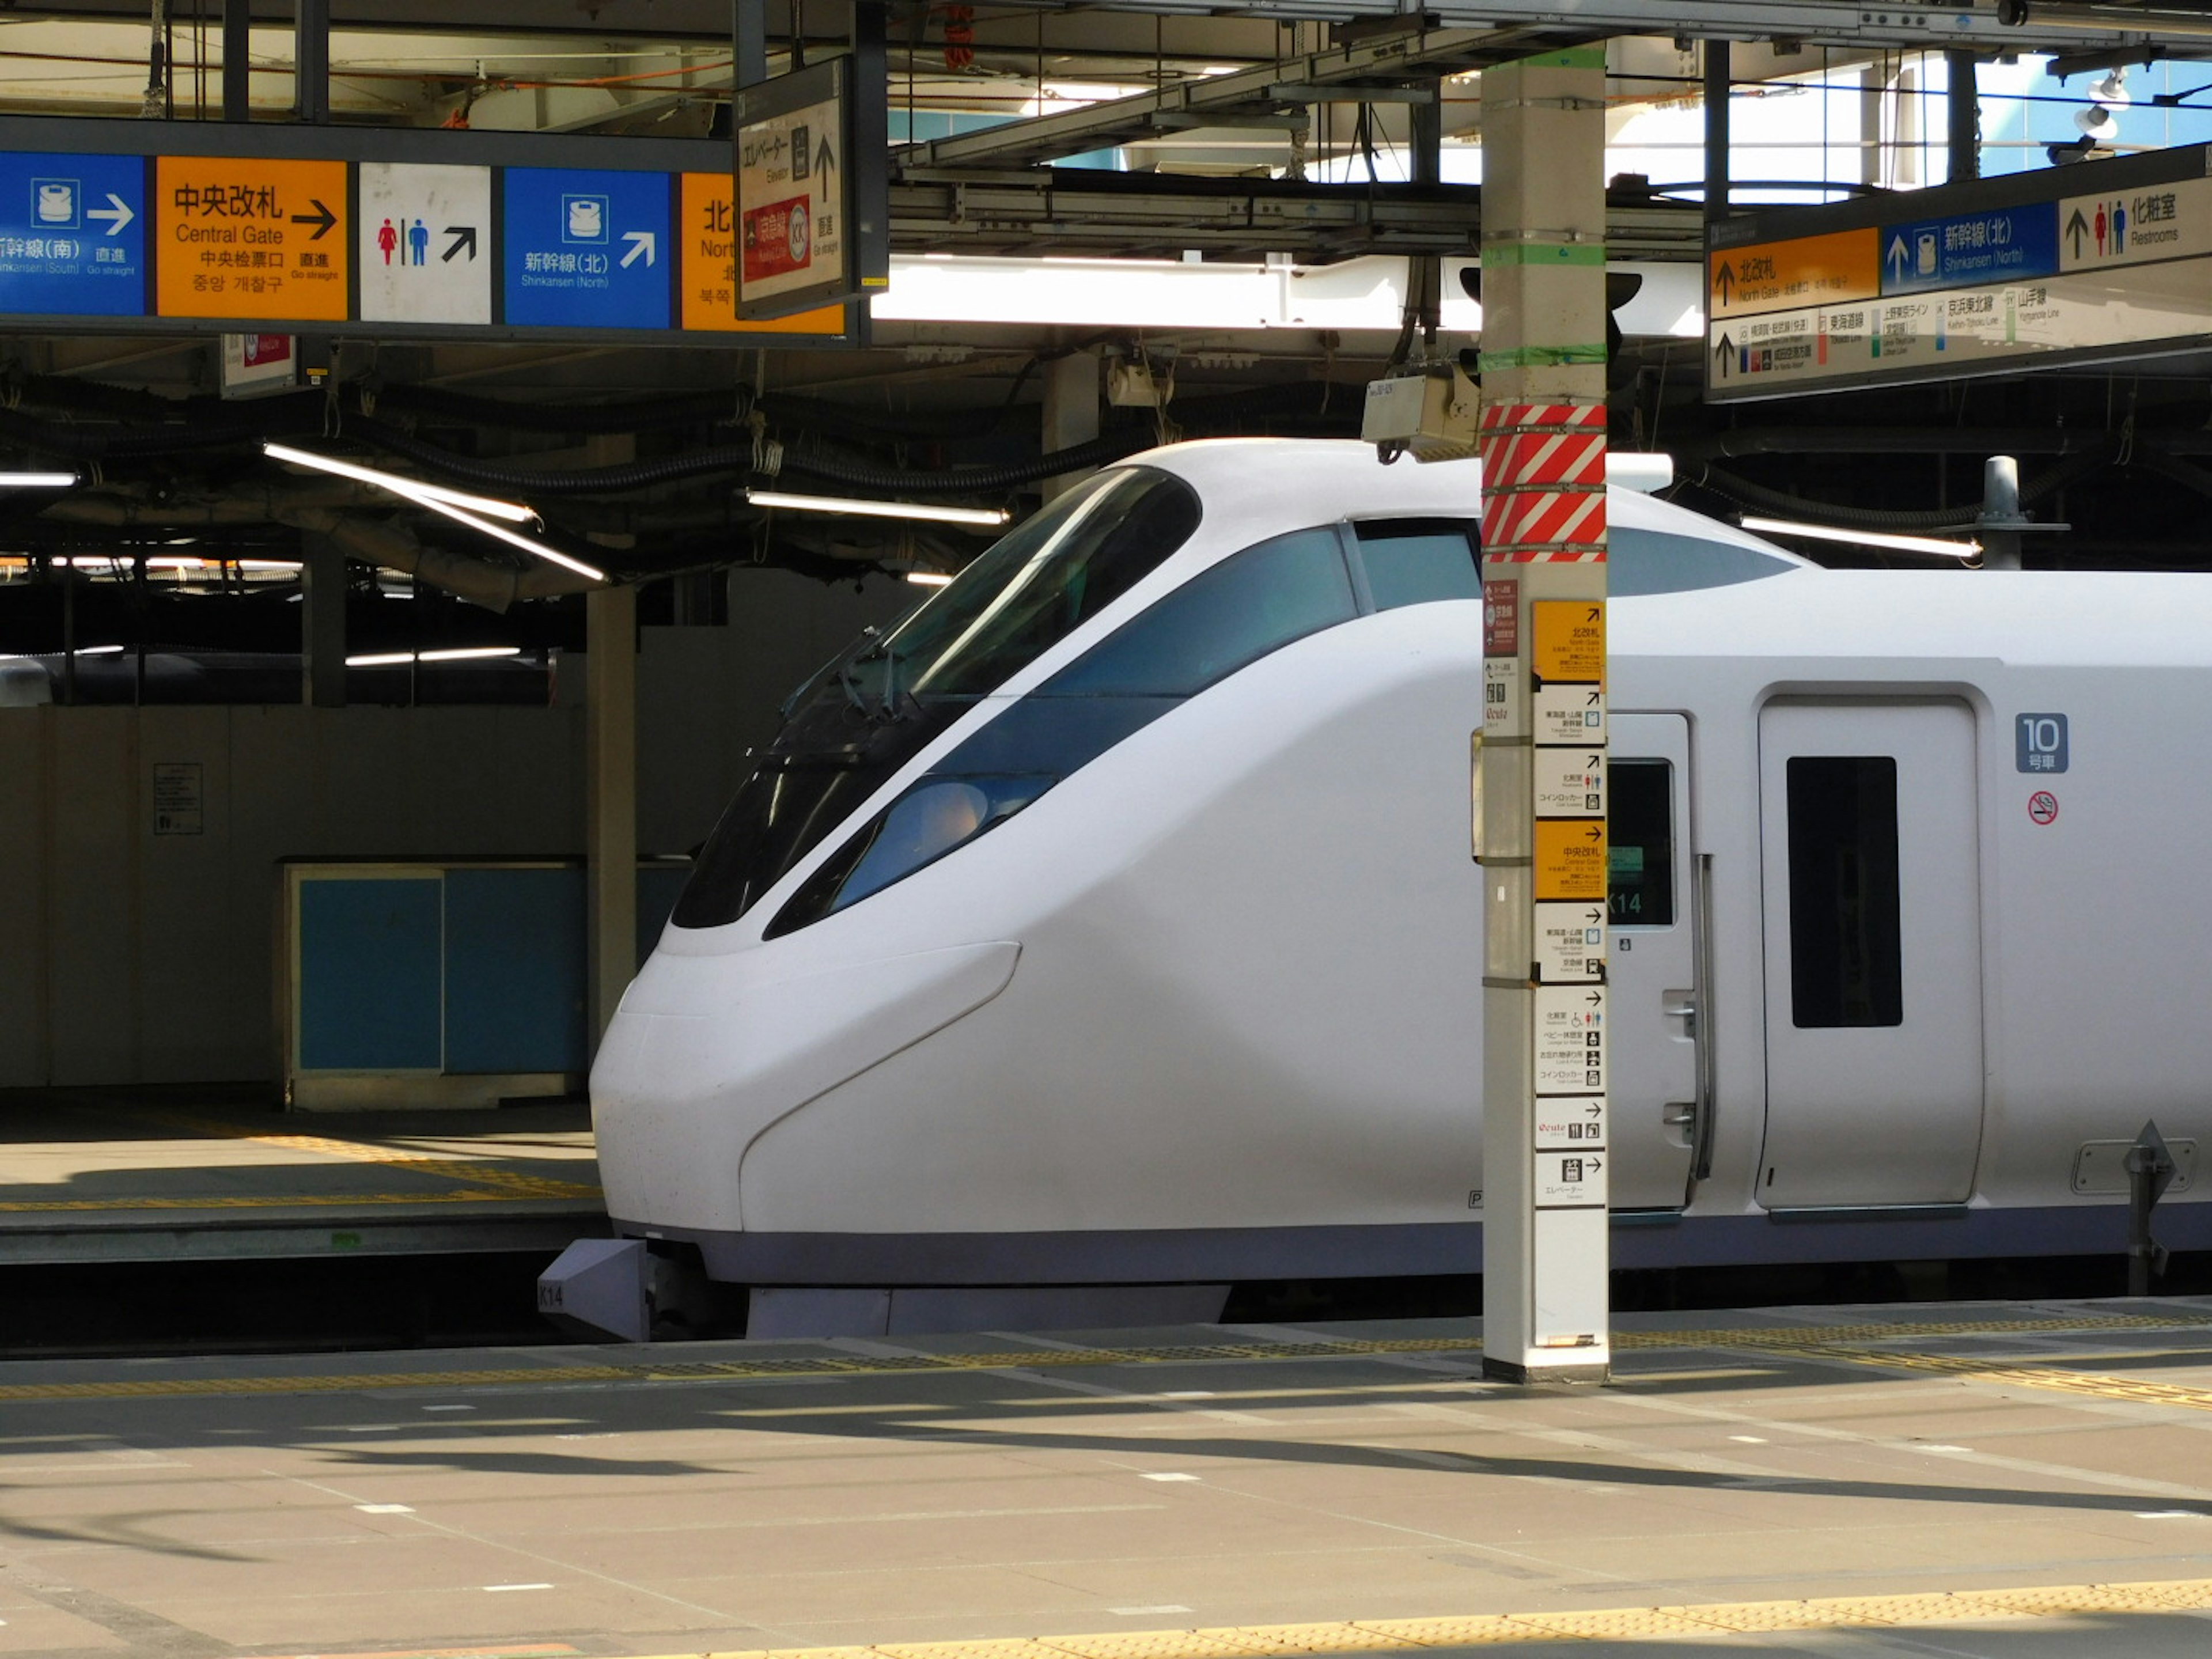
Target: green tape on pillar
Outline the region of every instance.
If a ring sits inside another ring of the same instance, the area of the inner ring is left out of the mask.
[[[1607,361],[1607,347],[1601,343],[1560,346],[1528,346],[1508,349],[1480,351],[1479,358],[1480,372],[1521,368],[1579,365],[1605,365]]]
[[[1520,68],[1601,69],[1606,67],[1605,50],[1601,45],[1566,48],[1534,57],[1516,60],[1502,67]]]
[[[1483,266],[1540,265],[1548,267],[1568,266],[1603,266],[1607,263],[1605,246],[1596,243],[1500,242],[1483,246],[1480,262]]]

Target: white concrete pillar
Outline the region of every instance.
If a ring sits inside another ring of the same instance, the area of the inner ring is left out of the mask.
[[[345,556],[325,537],[310,534],[303,538],[301,631],[303,702],[318,708],[343,708],[346,703],[346,604],[349,574]]]
[[[1084,349],[1050,361],[1043,366],[1042,449],[1046,454],[1085,443],[1097,437],[1101,432],[1102,360],[1097,349]],[[1052,477],[1042,485],[1044,499],[1048,501],[1089,475],[1085,469]]]
[[[1484,71],[1481,395],[1486,691],[1479,781],[1484,924],[1484,1370],[1514,1381],[1602,1381],[1610,1372],[1604,940],[1607,872],[1604,704],[1606,356],[1603,47],[1559,51]]]

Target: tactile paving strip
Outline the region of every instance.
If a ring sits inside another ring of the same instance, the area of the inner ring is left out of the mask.
[[[1666,1607],[1624,1608],[1113,1633],[665,1656],[669,1659],[1249,1659],[1252,1656],[1285,1656],[1589,1641],[1624,1642],[1853,1626],[1911,1627],[1944,1623],[2122,1614],[2166,1614],[2212,1608],[2212,1579],[1978,1590]]]

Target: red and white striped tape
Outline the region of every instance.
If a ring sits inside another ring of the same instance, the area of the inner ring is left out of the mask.
[[[1510,562],[1599,562],[1604,560],[1606,410],[1600,405],[1511,404],[1486,407],[1482,413],[1479,436],[1484,500],[1482,533],[1486,556]]]

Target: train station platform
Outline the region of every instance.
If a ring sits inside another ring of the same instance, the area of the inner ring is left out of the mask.
[[[1622,1317],[1615,1382],[1601,1389],[1529,1389],[1480,1381],[1478,1330],[1467,1321],[1189,1328],[1128,1333],[115,1362],[25,1362],[0,1366],[0,1654],[564,1658],[568,1656],[775,1654],[785,1659],[1239,1659],[1244,1656],[1559,1650],[1616,1655],[2202,1656],[2212,1626],[2212,1298],[1801,1309]]]
[[[580,1103],[528,1103],[484,1110],[364,1111],[332,1118],[278,1112],[245,1089],[164,1088],[0,1091],[0,1265],[556,1250],[574,1238],[605,1230],[586,1106]]]

